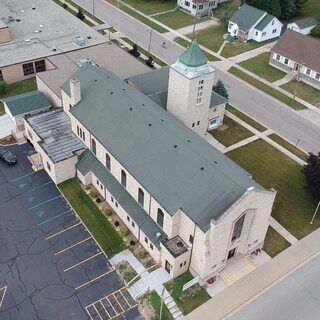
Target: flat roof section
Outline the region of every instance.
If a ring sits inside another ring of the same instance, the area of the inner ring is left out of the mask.
[[[26,120],[41,139],[40,144],[50,159],[55,163],[65,160],[75,155],[76,152],[85,148],[84,144],[76,136],[71,129],[71,123],[70,119],[61,108],[54,108],[47,111],[31,116],[26,117]]]
[[[75,42],[75,36],[81,36],[85,41],[84,47],[106,42],[105,37],[52,1],[50,0],[35,0],[31,1],[17,0],[2,0],[0,3],[0,21],[10,29],[11,41],[0,45],[0,67],[6,66],[49,56],[78,49],[80,48]],[[52,50],[56,47],[56,51]]]

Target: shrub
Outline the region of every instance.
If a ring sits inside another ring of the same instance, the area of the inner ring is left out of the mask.
[[[115,221],[114,225],[117,227],[120,225],[119,221]]]
[[[312,29],[311,34],[311,35],[315,37],[320,38],[320,24],[318,25]]]
[[[0,81],[0,94],[5,94],[6,93],[6,89],[7,89],[5,81]]]
[[[68,4],[67,3],[63,3],[63,8],[66,8],[64,9],[68,8]]]
[[[96,201],[96,203],[101,203],[101,200],[102,199],[98,198],[94,201]]]
[[[147,257],[148,253],[146,251],[142,251],[138,253],[138,257],[142,259],[145,259]]]
[[[131,240],[130,243],[131,246],[134,246],[135,245],[135,241],[133,240]]]
[[[122,229],[120,232],[121,236],[124,237],[128,235],[129,233],[130,232],[126,229]]]
[[[111,216],[112,214],[112,210],[108,209],[104,211],[104,214],[107,216]]]

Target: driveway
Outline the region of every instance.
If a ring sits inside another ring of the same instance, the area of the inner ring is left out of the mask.
[[[6,114],[1,116],[0,117],[0,139],[5,137],[11,134],[11,131],[15,129],[15,124],[13,120],[7,115]]]
[[[67,319],[97,319],[102,320],[115,319],[141,319],[136,303],[130,295],[117,275],[114,268],[107,258],[99,248],[83,224],[79,221],[54,184],[43,170],[35,173],[31,169],[26,156],[31,149],[28,145],[9,147],[17,156],[18,161],[16,165],[10,166],[0,161],[0,316],[0,320]]]

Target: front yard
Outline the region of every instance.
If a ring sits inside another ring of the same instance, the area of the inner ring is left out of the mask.
[[[302,82],[300,82],[298,86],[297,92],[297,96],[302,99],[309,103],[314,105],[316,104],[320,104],[320,90],[318,90]],[[283,89],[293,94],[294,94],[297,87],[297,83],[296,81],[292,81],[281,85]]]
[[[5,98],[12,96],[35,90],[37,90],[37,86],[36,83],[35,78],[30,78],[23,81],[7,85],[6,92],[5,94],[0,95],[0,99]],[[4,106],[2,102],[0,100],[0,116],[4,114]]]
[[[313,225],[309,223],[316,207],[317,203],[306,190],[305,176],[301,171],[302,167],[297,163],[264,141],[258,140],[240,148],[227,153],[227,156],[250,173],[257,182],[267,189],[274,188],[277,192],[277,194],[272,213],[272,216],[285,228],[296,237],[300,239],[316,229],[320,226],[320,218],[316,219]]]
[[[204,288],[196,284],[191,287],[182,293],[183,285],[192,279],[194,279],[190,272],[187,272],[169,282],[165,284],[166,289],[171,293],[171,295],[184,315],[189,313],[210,299],[209,295]]]
[[[274,257],[284,250],[288,248],[291,244],[285,239],[270,226],[269,227],[266,236],[264,245],[263,249],[269,256]]]
[[[259,55],[253,58],[243,61],[238,64],[250,71],[267,80],[271,82],[273,82],[282,78],[286,75],[286,73],[275,68],[269,65],[270,52],[266,52]]]
[[[125,3],[146,14],[149,15],[166,11],[174,9],[176,6],[176,1],[174,0],[168,0],[164,1],[158,0],[148,0],[150,1],[144,0],[123,0]]]
[[[106,217],[102,213],[88,195],[84,191],[76,179],[74,178],[64,182],[59,185],[59,188],[63,194],[73,207],[85,225],[92,234],[103,250],[109,258],[123,250],[125,246],[121,237],[116,231]]]
[[[244,44],[238,43],[227,43],[223,49],[221,55],[226,58],[229,58],[246,52],[257,48],[261,46],[262,45],[252,41],[250,41]]]
[[[236,122],[227,116],[224,116],[223,125],[216,129],[210,132],[211,135],[226,147],[228,147],[234,144],[250,137],[254,134],[245,128],[240,124]]]
[[[194,17],[193,16],[183,12],[180,10],[175,10],[175,11],[164,13],[160,15],[155,16],[154,18],[164,24],[173,29],[177,29],[191,25],[193,25],[194,21]],[[205,20],[200,20],[203,21]]]

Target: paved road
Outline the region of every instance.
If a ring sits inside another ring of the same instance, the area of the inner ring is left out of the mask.
[[[269,320],[273,319],[286,320],[319,320],[320,316],[320,275],[319,271],[320,263],[320,254],[303,266],[266,292],[241,310],[229,319],[232,320]]]
[[[302,117],[296,112],[288,108],[286,108],[275,100],[266,96],[223,71],[216,69],[216,79],[221,78],[230,90],[230,102],[235,106],[247,113],[256,119],[295,144],[300,139],[299,146],[307,151],[318,152],[320,149],[320,127]],[[150,28],[134,19],[115,7],[102,0],[95,0],[95,11],[97,16],[102,20],[113,26],[141,46],[147,49],[150,39]],[[151,52],[169,64],[173,63],[183,51],[181,47],[175,43],[165,38],[160,34],[154,31],[152,34],[151,48]],[[73,0],[77,3],[89,11],[92,10],[92,0]],[[162,44],[165,40],[167,44],[167,49],[162,48]]]

